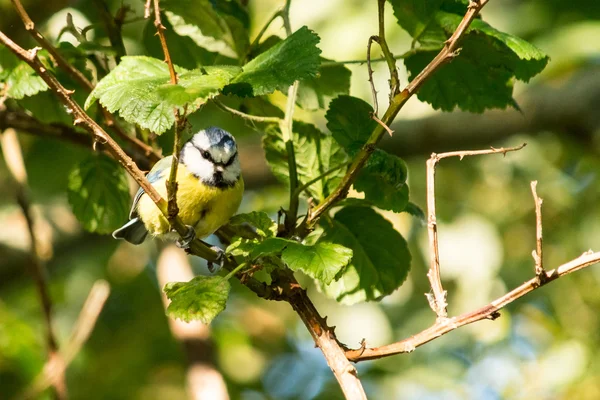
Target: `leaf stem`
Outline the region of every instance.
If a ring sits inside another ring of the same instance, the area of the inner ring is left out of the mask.
[[[298,185],[297,167],[296,162],[293,139],[293,116],[298,85],[298,81],[288,88],[288,96],[286,110],[284,119],[280,121],[280,127],[285,145],[288,159],[288,167],[290,182],[290,199],[289,208],[284,222],[286,233],[291,236],[295,229],[299,204],[299,197],[296,192]]]
[[[248,264],[246,263],[242,263],[240,264],[229,272],[224,278],[223,276],[223,280],[228,280],[236,274]]]
[[[282,17],[283,13],[283,8],[275,12],[263,26],[249,47],[243,60],[241,61],[245,61],[252,52],[258,47],[263,36],[269,27],[278,17]]]
[[[263,123],[278,123],[282,120],[277,117],[257,116],[249,114],[243,112],[230,107],[226,105],[219,100],[213,97],[212,101],[216,106],[222,110],[230,113],[241,118],[251,121]]]
[[[394,59],[404,59],[412,55],[416,54],[420,52],[435,51],[439,51],[441,46],[422,46],[417,48],[413,48],[400,55],[394,56]],[[326,67],[338,65],[353,64],[366,64],[368,60],[364,59],[365,60],[352,60],[338,61],[326,60],[321,62],[321,67]],[[387,61],[387,58],[383,57],[371,59],[371,63]]]

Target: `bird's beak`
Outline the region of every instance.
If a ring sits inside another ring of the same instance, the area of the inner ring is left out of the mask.
[[[217,172],[224,172],[224,167],[222,166],[216,166],[216,168],[215,168]]]

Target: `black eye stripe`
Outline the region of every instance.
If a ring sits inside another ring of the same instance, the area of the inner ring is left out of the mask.
[[[230,166],[234,161],[238,153],[237,154],[237,150],[224,165],[226,167]]]

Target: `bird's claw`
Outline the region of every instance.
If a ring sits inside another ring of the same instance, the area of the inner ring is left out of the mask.
[[[225,252],[220,248],[216,246],[212,246],[211,249],[217,253],[217,258],[216,262],[208,261],[207,265],[208,269],[211,273],[214,273],[218,271],[223,268],[226,260]],[[218,264],[219,268],[217,269],[216,270],[214,264]]]
[[[194,228],[192,226],[186,225],[187,230],[185,234],[178,240],[177,240],[176,244],[179,248],[188,249],[191,242],[195,239],[196,235]]]

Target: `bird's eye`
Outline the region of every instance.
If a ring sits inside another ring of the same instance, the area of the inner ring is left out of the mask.
[[[206,159],[210,159],[210,155],[208,151],[204,150],[202,151],[201,152],[202,157]]]

